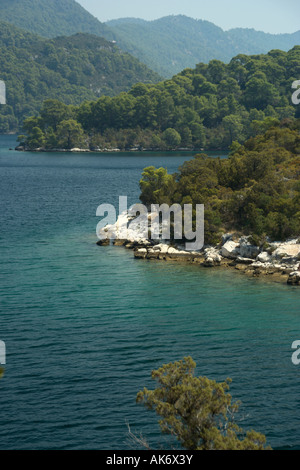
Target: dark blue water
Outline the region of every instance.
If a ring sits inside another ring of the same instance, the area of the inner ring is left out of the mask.
[[[300,338],[300,289],[249,279],[234,271],[204,269],[170,263],[136,261],[131,251],[114,247],[97,247],[95,231],[97,223],[96,210],[100,203],[118,203],[118,195],[127,195],[130,203],[137,202],[139,193],[138,184],[143,168],[150,165],[163,166],[173,173],[190,156],[138,155],[85,155],[20,153],[7,150],[15,145],[14,138],[1,136],[0,177],[1,224],[0,241],[0,340],[6,341],[7,363],[4,377],[0,382],[0,449],[128,449],[126,421],[136,433],[142,432],[154,446],[159,445],[160,433],[154,415],[135,403],[136,393],[145,386],[151,387],[150,371],[165,363],[191,355],[197,363],[197,373],[219,381],[232,377],[231,394],[243,402],[240,413],[242,427],[263,432],[272,447],[300,447],[300,368],[291,363],[291,343]]]

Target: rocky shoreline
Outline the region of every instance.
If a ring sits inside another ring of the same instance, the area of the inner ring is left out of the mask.
[[[71,148],[73,149],[57,148],[47,149],[42,147],[31,149],[23,145],[19,145],[14,148],[14,150],[22,152],[28,152],[65,153],[107,153],[130,152],[128,153],[137,152],[169,152],[167,151],[176,152],[202,152],[205,150],[202,148],[199,149],[195,148],[175,148],[171,150],[167,150],[163,148],[148,148],[136,147],[123,149],[121,148],[95,148],[91,149],[87,148]],[[216,150],[221,152],[221,149]],[[224,151],[227,152],[226,148]],[[9,150],[13,150],[12,148]]]
[[[300,286],[300,237],[282,242],[270,242],[260,247],[253,244],[250,236],[239,236],[233,233],[224,234],[218,246],[204,246],[202,250],[190,252],[185,250],[183,246],[176,246],[165,241],[155,240],[144,238],[135,227],[131,229],[129,224],[126,238],[120,236],[119,227],[124,221],[130,223],[134,218],[127,214],[121,214],[116,224],[107,226],[100,231],[98,245],[105,246],[112,244],[116,246],[122,246],[133,251],[135,259],[182,262],[194,264],[207,268],[227,267],[235,269],[252,277],[264,277],[274,281],[294,286]]]

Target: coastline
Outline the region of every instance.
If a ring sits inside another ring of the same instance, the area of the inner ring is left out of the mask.
[[[155,147],[157,148],[152,148],[148,147],[144,148],[140,147],[128,148],[125,149],[121,148],[95,148],[91,149],[87,148],[71,148],[73,149],[58,148],[46,149],[42,147],[38,148],[30,149],[23,145],[19,145],[14,148],[14,150],[21,152],[51,153],[121,153],[134,152],[138,153],[151,152],[186,152],[194,154],[201,152],[229,152],[228,148],[209,149],[201,148],[185,148],[181,147],[170,149]]]
[[[197,265],[204,269],[215,269],[222,268],[235,270],[248,276],[254,278],[258,278],[283,284],[287,284],[296,286],[300,286],[300,270],[296,274],[292,276],[295,271],[283,265],[272,265],[268,266],[263,263],[260,264],[251,259],[251,263],[247,260],[232,260],[223,258],[217,263],[212,264],[206,260],[207,258],[204,253],[192,253],[180,252],[180,251],[173,253],[163,253],[158,250],[156,251],[157,246],[153,246],[153,248],[135,247],[126,241],[117,240],[112,244],[115,246],[122,247],[133,250],[133,254],[135,259],[150,261],[169,261]],[[97,242],[98,246],[107,246],[108,244],[109,243]],[[176,251],[178,248],[174,248]]]
[[[205,269],[220,268],[233,269],[250,277],[263,279],[292,286],[300,286],[300,237],[283,241],[269,242],[267,247],[252,245],[250,236],[243,236],[232,233],[224,234],[218,246],[204,246],[200,251],[188,251],[182,246],[160,240],[144,239],[136,229],[128,229],[126,239],[120,236],[119,227],[134,220],[130,215],[125,213],[120,215],[116,223],[102,228],[98,234],[97,246],[105,246],[112,245],[132,250],[135,259],[150,261],[169,261],[185,263],[196,265]]]

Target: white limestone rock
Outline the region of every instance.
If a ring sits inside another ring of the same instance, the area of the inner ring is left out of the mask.
[[[221,250],[221,255],[226,258],[235,259],[240,255],[239,248],[239,244],[229,240],[223,246]]]
[[[279,245],[277,249],[273,252],[272,257],[275,259],[291,258],[295,258],[295,260],[300,260],[300,244],[298,243],[284,243]]]
[[[170,249],[169,245],[165,244],[160,244],[153,247],[154,250],[158,250],[161,254],[165,254],[168,253],[169,248]]]
[[[269,253],[265,252],[260,253],[257,257],[256,260],[262,263],[270,263],[272,261],[272,257]]]
[[[213,247],[209,247],[204,250],[204,257],[205,259],[203,263],[204,266],[212,267],[215,266],[220,265],[222,258],[220,254],[219,250]]]
[[[250,237],[242,237],[239,241],[240,249],[239,247],[240,256],[244,258],[247,258],[256,259],[260,252],[260,248],[258,246],[254,245],[249,241]]]
[[[287,283],[290,285],[300,285],[300,271],[297,271],[290,273]]]

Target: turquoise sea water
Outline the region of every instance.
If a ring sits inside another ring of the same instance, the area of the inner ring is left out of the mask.
[[[0,340],[5,341],[7,350],[7,363],[4,377],[0,382],[0,449],[128,449],[126,421],[134,432],[142,432],[154,447],[159,445],[161,438],[156,421],[156,416],[135,404],[136,393],[145,386],[151,387],[150,371],[165,363],[191,355],[197,363],[197,373],[220,381],[232,377],[231,392],[234,398],[242,401],[240,415],[242,427],[265,433],[271,447],[300,448],[300,368],[291,363],[291,342],[300,339],[300,288],[249,279],[236,271],[202,269],[196,266],[134,260],[132,252],[121,248],[96,246],[97,207],[104,202],[117,204],[119,195],[127,195],[130,203],[137,202],[139,193],[138,183],[143,168],[150,165],[165,166],[172,172],[192,155],[87,155],[19,153],[8,149],[15,146],[14,136],[2,136],[0,142],[0,191],[1,213],[0,252]]]

